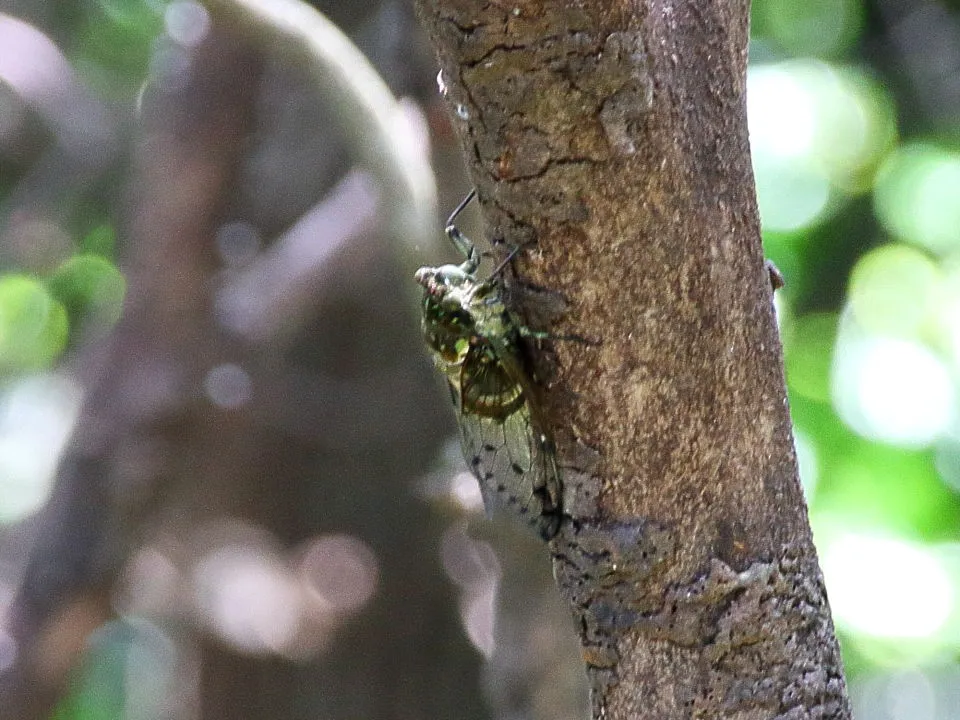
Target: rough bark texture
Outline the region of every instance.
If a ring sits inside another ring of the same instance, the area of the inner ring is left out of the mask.
[[[558,582],[574,610],[592,685],[595,718],[846,718],[850,714],[837,644],[798,479],[770,283],[763,261],[746,126],[745,87],[749,7],[745,0],[694,3],[665,0],[582,2],[419,0],[418,8],[437,48],[445,84],[494,244],[524,247],[505,282],[521,317],[558,335],[577,334],[591,342],[556,342],[550,355],[537,358],[547,415],[564,465],[567,522],[551,547]]]

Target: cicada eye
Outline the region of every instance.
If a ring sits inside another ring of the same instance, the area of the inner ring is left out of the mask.
[[[415,274],[415,280],[419,285],[427,286],[435,281],[437,274],[437,269],[429,267],[420,267]]]

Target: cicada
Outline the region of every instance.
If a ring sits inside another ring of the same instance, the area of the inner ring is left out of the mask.
[[[553,443],[537,409],[535,387],[526,365],[522,344],[523,337],[546,337],[529,330],[518,321],[505,304],[496,271],[484,281],[477,277],[481,259],[475,245],[453,224],[456,217],[476,193],[472,190],[448,219],[446,234],[464,256],[462,264],[420,268],[414,277],[423,288],[422,331],[438,368],[446,378],[458,417],[464,458],[479,483],[488,516],[503,509],[514,513],[536,529],[547,541],[557,533],[561,518],[561,482]]]

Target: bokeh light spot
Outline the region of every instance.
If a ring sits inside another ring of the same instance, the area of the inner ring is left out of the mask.
[[[934,309],[934,335],[944,344],[951,361],[954,372],[960,377],[960,264],[954,264],[946,268],[938,300]]]
[[[873,250],[861,256],[851,274],[848,299],[856,321],[865,331],[876,334],[890,334],[911,337],[918,336],[923,325],[932,316],[932,308],[939,295],[941,275],[936,265],[920,251],[905,245],[891,244]]]
[[[483,512],[483,500],[477,479],[470,473],[465,471],[456,473],[451,477],[450,484],[451,495],[460,507],[469,512]]]
[[[935,720],[937,716],[934,689],[931,682],[922,672],[905,672],[897,674],[888,684],[885,694],[891,720]]]
[[[864,678],[864,673],[851,673],[851,699],[853,703],[854,717],[863,720],[955,720],[960,714],[960,684],[960,667],[951,663],[940,663],[935,660],[917,668],[909,667],[909,662],[902,663],[907,667],[889,671],[872,672]]]
[[[89,231],[82,239],[80,245],[84,252],[102,256],[106,258],[112,258],[115,254],[117,241],[116,232],[113,226],[109,224],[105,224],[96,227]]]
[[[831,197],[829,182],[825,177],[799,164],[769,161],[758,155],[754,161],[754,170],[757,187],[757,196],[763,227],[770,230],[788,232],[808,227],[818,221],[825,212]]]
[[[835,186],[851,193],[867,192],[872,188],[877,167],[892,149],[897,139],[896,106],[887,89],[871,76],[857,69],[849,67],[831,67],[818,87],[817,100],[818,129],[813,150],[813,159]]]
[[[800,82],[792,66],[785,64],[767,64],[751,68],[748,74],[748,110],[751,147],[755,154],[786,158],[803,158],[811,152],[816,131],[816,119],[814,101],[804,84]]]
[[[179,0],[169,4],[164,11],[164,22],[166,31],[172,40],[185,47],[194,47],[200,44],[209,32],[211,21],[208,11],[201,5],[195,2]]]
[[[177,676],[179,656],[177,644],[163,626],[142,618],[126,618],[125,620],[133,629],[126,651],[124,671],[124,718],[132,720],[175,715],[176,697],[177,681],[182,679]]]
[[[447,576],[460,588],[469,588],[498,581],[502,573],[501,565],[492,547],[487,543],[475,540],[467,534],[462,524],[456,524],[448,529],[443,536],[440,549],[441,563]]]
[[[888,95],[872,78],[852,69],[839,69],[821,62],[795,60],[751,66],[748,76],[748,111],[751,147],[761,216],[765,230],[788,232],[810,226],[821,220],[849,195],[869,188],[875,166],[888,150],[896,135],[894,106]]]
[[[496,649],[495,635],[496,623],[496,601],[503,570],[494,550],[488,543],[476,540],[467,535],[464,524],[459,523],[452,526],[445,532],[441,542],[440,554],[443,567],[447,575],[460,589],[459,605],[461,621],[467,636],[475,647],[486,657],[491,657]]]
[[[125,614],[157,614],[174,610],[177,600],[177,592],[182,580],[179,571],[173,561],[157,547],[149,546],[139,550],[129,561],[125,567],[122,579],[122,589],[118,604]]]
[[[194,573],[194,583],[197,605],[206,620],[222,639],[239,649],[254,654],[277,652],[294,641],[301,615],[301,597],[293,576],[265,549],[254,546],[224,545],[209,552],[197,563]]]
[[[938,635],[949,619],[956,594],[947,571],[932,553],[923,547],[896,539],[863,535],[847,534],[828,542],[822,552],[822,566],[835,619],[838,624],[854,632],[880,638],[932,638]]]
[[[840,337],[835,358],[833,381],[834,404],[841,418],[852,428],[864,437],[907,447],[922,447],[932,443],[948,430],[954,417],[955,389],[951,376],[941,360],[925,347],[915,342],[885,337],[846,338]]]
[[[948,437],[938,442],[934,451],[934,465],[941,479],[956,492],[960,494],[960,439]]]
[[[379,569],[377,558],[373,550],[360,539],[351,535],[337,534],[319,537],[306,546],[299,563],[299,576],[308,594],[321,603],[325,609],[341,613],[353,613],[366,604],[373,595],[378,585]]]
[[[61,450],[67,441],[79,411],[81,392],[79,387],[66,377],[41,375],[24,378],[9,386],[0,396],[0,524],[15,522],[37,511],[46,501],[50,493]]]
[[[67,312],[38,280],[22,275],[8,275],[0,278],[0,373],[30,371],[49,367],[65,348],[68,331]]]
[[[219,407],[229,410],[237,409],[249,402],[252,397],[252,381],[248,373],[239,365],[231,363],[226,363],[213,368],[208,372],[204,382],[204,387],[207,395],[212,402]]]
[[[878,174],[874,198],[877,216],[890,232],[904,241],[919,245],[939,254],[960,250],[960,153],[950,152],[929,144],[916,143],[904,145],[889,158]]]

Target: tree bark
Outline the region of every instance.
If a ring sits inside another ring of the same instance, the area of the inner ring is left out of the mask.
[[[448,96],[494,245],[521,249],[503,283],[521,319],[556,336],[580,336],[588,342],[555,342],[535,358],[544,408],[564,469],[566,522],[551,547],[558,584],[573,609],[592,686],[594,718],[848,718],[850,713],[839,654],[797,472],[770,281],[764,267],[747,134],[745,91],[749,4],[744,0],[686,3],[663,0],[581,3],[557,1],[477,4],[463,0],[418,0],[418,9],[436,47]]]

